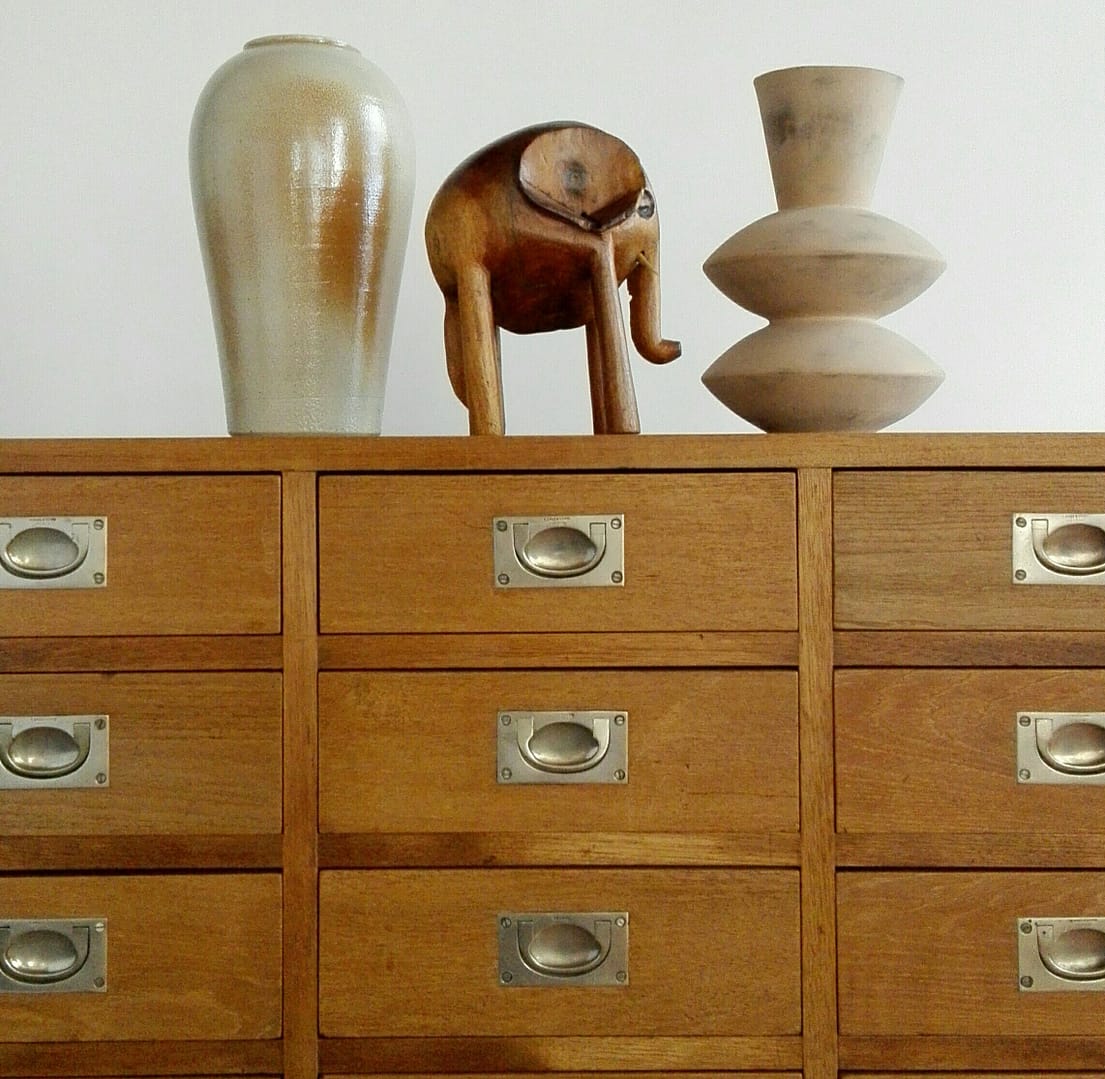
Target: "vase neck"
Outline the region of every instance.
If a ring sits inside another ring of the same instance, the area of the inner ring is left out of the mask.
[[[876,69],[848,67],[800,67],[765,73],[754,80],[779,210],[816,205],[869,206],[873,194],[890,125],[902,85],[901,77]]]

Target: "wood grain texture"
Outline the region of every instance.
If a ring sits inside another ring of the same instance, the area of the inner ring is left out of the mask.
[[[799,648],[803,1015],[804,1079],[835,1079],[837,1067],[837,1026],[833,774],[832,627],[832,478],[828,470],[806,470],[798,472],[798,572],[800,603]]]
[[[283,745],[284,757],[283,947],[285,1079],[318,1079],[318,717],[316,688],[318,655],[317,534],[316,480],[314,474],[297,472],[284,475],[282,484],[284,673]]]
[[[57,675],[0,675],[0,717],[106,715],[109,760],[108,783],[85,789],[0,790],[0,835],[123,835],[138,831],[144,834],[219,835],[277,833],[281,830],[281,683],[277,673],[177,673],[169,674]]]
[[[0,639],[0,673],[35,672],[170,671],[219,670],[280,670],[282,658],[282,646],[279,636],[224,636],[214,637],[125,637],[79,638],[49,637]]]
[[[276,633],[280,630],[279,491],[275,476],[0,477],[0,514],[5,517],[94,516],[107,518],[107,585],[99,589],[4,590],[0,614],[0,637],[83,636],[165,634],[187,635]]]
[[[1028,916],[1080,917],[1099,916],[1105,908],[1105,876],[1099,872],[855,872],[841,873],[838,883],[839,915],[840,1028],[842,1035],[1004,1036],[1009,1034],[1081,1038],[1101,1035],[1101,999],[1098,993],[1028,993],[1018,990],[1017,919]]]
[[[837,667],[871,667],[934,666],[954,668],[989,667],[1105,667],[1105,632],[1037,632],[891,631],[845,631],[834,634],[835,663]]]
[[[212,1079],[221,1074],[260,1078],[280,1075],[282,1054],[280,1040],[263,1041],[197,1041],[173,1043],[113,1042],[108,1046],[101,1044],[34,1044],[0,1043],[0,1073],[22,1079],[63,1076],[79,1076],[83,1079],[150,1079],[154,1076],[188,1076],[192,1079]]]
[[[709,475],[593,476],[580,474],[561,477],[322,477],[319,482],[321,627],[323,632],[609,632],[675,630],[794,630],[797,623],[794,550],[794,480],[788,474],[720,476]],[[493,521],[498,516],[624,515],[625,583],[620,587],[495,589],[492,553]]]
[[[250,835],[214,836],[124,834],[105,836],[81,836],[78,843],[69,836],[5,836],[0,844],[0,870],[31,872],[157,869],[162,870],[198,869],[280,869],[282,862],[282,837],[278,834],[260,836]]]
[[[796,1035],[801,1025],[799,999],[798,874],[788,870],[589,870],[419,870],[327,871],[321,874],[321,1029],[324,1036],[547,1036],[703,1036]],[[604,991],[566,986],[551,990],[500,987],[496,961],[499,918],[502,912],[627,910],[630,918],[629,984]],[[364,992],[365,969],[386,970],[390,976],[369,993]]]
[[[405,1072],[414,1071],[430,1074],[517,1073],[521,1074],[585,1070],[589,1073],[650,1072],[669,1076],[685,1070],[700,1073],[741,1069],[740,1079],[752,1079],[744,1069],[766,1068],[796,1070],[801,1068],[801,1039],[797,1037],[719,1037],[697,1038],[659,1037],[524,1037],[324,1039],[321,1048],[324,1075],[377,1071]]]
[[[727,1073],[665,1071],[664,1075],[671,1079],[711,1079],[726,1075]],[[741,1073],[741,1079],[788,1079],[786,1073],[778,1072],[746,1072]],[[590,1072],[556,1072],[557,1079],[588,1079]],[[605,1072],[607,1079],[633,1079],[640,1073],[626,1072]],[[463,1073],[458,1075],[458,1079],[490,1079],[495,1073],[484,1072],[480,1073]],[[407,1079],[433,1079],[434,1073],[410,1073]],[[399,1079],[399,1073],[378,1074],[378,1079]],[[369,1079],[369,1074],[364,1074],[350,1079]]]
[[[1018,783],[1017,716],[1022,711],[1105,712],[1105,671],[1037,670],[850,670],[837,672],[835,685],[837,717],[836,738],[838,827],[842,832],[1003,833],[1044,833],[1051,839],[1060,820],[1065,833],[1081,836],[1105,833],[1105,787]],[[1048,771],[1041,761],[1037,771]]]
[[[837,472],[834,483],[835,549],[835,613],[837,628],[943,630],[1042,630],[1099,631],[1105,623],[1105,587],[1015,585],[1012,570],[1012,518],[1015,513],[1100,513],[1105,511],[1105,472],[866,472]]]
[[[107,992],[98,994],[0,995],[0,1026],[7,1040],[26,1042],[161,1040],[274,1038],[280,1035],[280,879],[278,874],[217,874],[203,875],[65,877],[45,876],[5,877],[0,880],[0,907],[5,918],[104,918],[107,924]]]
[[[1105,862],[1105,836],[1100,832],[1085,834],[1058,826],[1050,833],[1043,830],[1028,834],[975,832],[968,834],[907,832],[854,834],[844,833],[837,836],[837,864],[841,867],[973,867],[978,868],[1099,869]]]
[[[856,1038],[845,1036],[841,1038],[841,1062],[843,1067],[891,1069],[897,1074],[903,1069],[932,1068],[937,1076],[968,1069],[980,1076],[993,1076],[1000,1071],[1001,1079],[1013,1079],[1005,1069],[1017,1069],[1017,1074],[1036,1079],[1099,1079],[1105,1064],[1105,1037],[1056,1038],[1029,1036],[1006,1035],[1001,1037],[965,1038],[925,1036],[920,1038],[900,1037]],[[1091,1072],[1067,1070],[1097,1068]],[[1040,1069],[1027,1072],[1022,1069]]]
[[[607,671],[575,672],[324,672],[319,679],[321,783],[320,826],[323,832],[500,832],[511,833],[661,832],[684,833],[798,831],[797,676],[792,672],[734,671]],[[617,711],[626,722],[612,734],[625,736],[628,754],[627,781],[622,784],[509,784],[496,781],[499,710],[520,711]]]
[[[1054,433],[934,434],[881,432],[874,434],[792,434],[644,435],[630,440],[620,436],[513,436],[506,440],[465,436],[351,438],[319,436],[252,436],[248,438],[0,439],[0,474],[138,474],[188,472],[358,471],[403,472],[475,471],[520,472],[669,470],[674,471],[817,468],[918,469],[1105,468],[1105,436],[1099,433]]]
[[[328,833],[320,836],[319,864],[327,868],[420,867],[554,867],[607,866],[647,867],[689,865],[718,867],[799,865],[799,837],[797,833],[715,833],[711,834],[663,833],[608,833],[560,831],[524,835],[516,832],[422,833]]]
[[[785,667],[797,667],[797,636],[796,632],[668,633],[641,631],[629,633],[522,633],[472,634],[444,633],[325,635],[319,640],[319,661],[321,670],[392,670],[524,668],[590,668]]]

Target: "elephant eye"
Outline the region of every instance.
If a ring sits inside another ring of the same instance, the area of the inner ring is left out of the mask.
[[[641,218],[648,219],[654,215],[655,211],[655,201],[653,195],[646,189],[642,195],[637,209],[637,213]]]

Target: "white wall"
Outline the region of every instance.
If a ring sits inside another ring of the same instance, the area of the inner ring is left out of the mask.
[[[418,142],[418,183],[385,408],[385,434],[463,433],[467,423],[445,377],[440,334],[441,301],[428,271],[421,232],[427,202],[456,162],[498,136],[540,120],[574,118],[606,128],[637,149],[657,192],[661,214],[665,333],[683,341],[684,356],[667,368],[633,365],[644,431],[749,431],[704,390],[699,375],[730,344],[763,324],[718,294],[701,273],[702,260],[729,234],[775,209],[751,79],[764,70],[808,62],[886,67],[906,79],[873,208],[914,228],[945,254],[950,268],[931,290],[885,322],[925,349],[947,372],[946,383],[899,430],[1101,430],[1105,401],[1105,1],[1094,0],[206,0],[0,0],[0,436],[213,435],[226,433],[217,359],[188,186],[187,137],[193,104],[211,72],[252,37],[287,31],[346,39],[387,71],[409,102]],[[503,339],[508,428],[517,433],[581,433],[590,429],[582,337],[575,333]]]

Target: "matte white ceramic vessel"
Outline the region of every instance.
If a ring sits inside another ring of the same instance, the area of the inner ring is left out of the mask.
[[[779,211],[747,226],[723,243],[704,263],[704,273],[729,299],[769,320],[769,325],[728,349],[702,376],[706,387],[734,412],[767,431],[877,430],[899,420],[919,406],[944,379],[941,369],[912,344],[873,321],[903,306],[929,287],[945,268],[941,255],[917,233],[868,209],[901,83],[900,77],[870,68],[802,67],[767,73],[755,81]]]
[[[255,39],[214,73],[199,97],[191,127],[190,164],[194,207],[211,301],[230,433],[379,433],[392,334],[409,228],[414,178],[414,147],[407,107],[388,77],[353,48],[325,37],[281,36]]]

